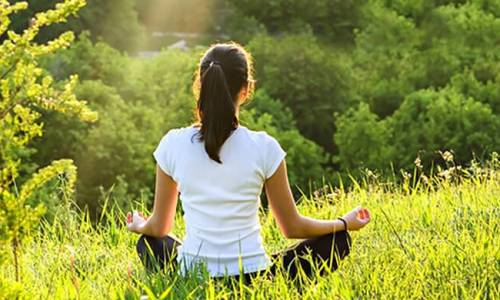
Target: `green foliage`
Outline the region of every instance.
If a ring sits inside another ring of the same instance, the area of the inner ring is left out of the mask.
[[[268,94],[264,88],[261,88],[256,90],[252,98],[249,102],[244,104],[243,109],[252,109],[256,111],[259,115],[264,114],[268,114],[272,116],[271,125],[275,127],[280,130],[285,130],[293,128],[296,128],[297,124],[296,120],[293,118],[293,114],[290,108],[286,107],[282,101],[274,99]]]
[[[36,110],[48,110],[70,115],[84,121],[94,121],[97,116],[93,111],[89,110],[84,102],[77,99],[73,93],[76,83],[76,77],[72,77],[59,88],[54,87],[52,77],[46,74],[38,65],[39,57],[68,46],[74,37],[71,32],[64,33],[54,40],[46,44],[38,44],[33,41],[42,27],[55,23],[65,21],[68,16],[74,13],[86,3],[81,0],[68,0],[58,5],[56,9],[38,13],[30,26],[20,35],[8,29],[11,14],[26,7],[27,3],[21,2],[11,5],[6,1],[0,1],[1,12],[0,17],[0,35],[6,33],[8,37],[0,46],[0,150],[0,265],[4,263],[7,254],[12,253],[16,282],[21,280],[20,259],[22,243],[30,237],[30,232],[37,224],[44,211],[43,205],[39,203],[35,206],[28,205],[29,198],[35,191],[56,176],[65,176],[64,192],[70,193],[75,183],[76,170],[71,160],[58,160],[39,170],[21,185],[19,181],[21,160],[18,154],[23,152],[29,141],[42,134],[42,125],[39,121],[40,113]]]
[[[390,160],[398,167],[411,168],[413,160],[419,154],[425,162],[437,159],[437,150],[453,150],[460,165],[472,159],[473,155],[482,158],[487,157],[487,154],[500,149],[500,119],[494,114],[489,106],[459,93],[452,87],[447,87],[438,91],[430,90],[424,90],[408,95],[401,106],[392,117],[387,120],[393,133],[389,141],[393,148]]]
[[[406,95],[415,89],[414,85],[421,75],[421,67],[415,68],[413,63],[416,55],[420,39],[420,35],[412,22],[381,6],[374,4],[366,14],[371,18],[364,30],[360,31],[356,38],[356,47],[353,54],[354,72],[358,71],[356,84],[358,91],[374,112],[381,116],[390,115],[399,105],[402,99]]]
[[[36,206],[27,205],[30,197],[41,187],[54,178],[59,177],[65,178],[62,186],[64,193],[72,193],[76,179],[76,168],[71,160],[62,159],[54,162],[49,165],[39,170],[27,181],[22,186],[18,193],[10,193],[5,190],[0,205],[0,210],[2,213],[0,216],[0,236],[4,244],[0,251],[4,254],[9,251],[5,247],[8,243],[12,243],[13,251],[19,251],[20,243],[31,237],[31,230],[36,226],[39,221],[41,216],[45,213],[45,208],[43,204],[38,202]]]
[[[469,71],[463,72],[465,73],[455,75],[451,79],[451,85],[458,91],[466,96],[486,104],[490,107],[495,115],[500,115],[500,74],[499,72],[494,80],[489,80],[486,82],[482,82],[477,79],[473,72]]]
[[[337,131],[335,134],[335,141],[339,148],[339,153],[337,157],[337,162],[340,162],[343,168],[351,170],[355,170],[358,168],[378,169],[387,167],[389,161],[387,161],[388,155],[387,151],[390,151],[390,142],[391,133],[385,122],[381,122],[377,116],[370,111],[369,107],[366,103],[362,103],[356,108],[352,108],[344,114],[336,118]]]
[[[85,27],[82,26],[80,30],[86,29],[91,31],[94,40],[101,38],[112,46],[118,49],[134,52],[141,49],[145,41],[145,31],[143,26],[139,23],[137,11],[135,9],[137,0],[88,0],[88,6],[81,11],[81,19]]]
[[[297,125],[303,135],[319,144],[329,151],[334,150],[331,139],[334,129],[332,117],[333,112],[341,112],[348,108],[355,100],[353,93],[348,89],[351,80],[346,63],[342,59],[343,55],[323,48],[312,34],[301,34],[299,35],[288,35],[281,38],[276,38],[269,36],[257,36],[250,42],[248,46],[256,62],[256,76],[258,86],[264,88],[271,97],[282,100],[285,105],[291,109],[295,119],[299,121]]]
[[[254,36],[259,35],[268,34],[266,26],[259,22],[255,17],[246,15],[245,16],[242,12],[236,11],[233,14],[229,15],[225,21],[225,26],[230,35],[231,39],[238,42],[242,44],[246,44],[251,41]]]
[[[447,85],[452,77],[466,69],[471,70],[476,78],[483,84],[489,81],[497,81],[500,70],[499,38],[500,24],[499,19],[485,10],[478,3],[468,3],[456,6],[434,1],[405,2],[401,1],[391,2],[385,6],[384,1],[376,1],[366,8],[364,17],[366,24],[362,30],[358,30],[353,57],[354,70],[357,80],[356,85],[362,98],[370,104],[371,110],[381,117],[389,116],[397,109],[407,95],[422,88],[440,88]],[[421,6],[417,10],[414,6]]]
[[[375,169],[387,169],[391,164],[396,168],[412,168],[415,157],[420,156],[427,162],[439,161],[438,150],[453,150],[461,163],[469,161],[473,156],[485,157],[493,151],[498,151],[499,89],[500,60],[499,39],[500,21],[494,14],[494,6],[482,1],[450,4],[454,1],[376,1],[366,7],[364,17],[366,23],[363,29],[358,31],[355,50],[352,59],[359,95],[370,107],[353,108],[336,121],[335,142],[339,149],[337,159],[343,167],[350,168],[365,166]]]
[[[127,68],[129,59],[124,55],[104,42],[93,43],[89,38],[88,31],[79,35],[78,40],[69,47],[57,53],[57,55],[52,55],[43,60],[44,67],[57,79],[60,80],[67,77],[71,74],[77,74],[81,80],[100,80],[107,85],[118,87],[125,85],[126,81]]]
[[[62,33],[70,30],[77,33],[88,30],[94,40],[102,39],[117,49],[133,52],[140,49],[144,43],[144,28],[139,22],[137,13],[135,9],[136,0],[87,0],[88,4],[79,11],[78,17],[74,16],[67,19],[67,22],[56,24],[48,29],[44,29],[36,36],[35,42],[44,43],[57,37]],[[11,28],[16,32],[20,32],[29,26],[31,18],[37,13],[51,9],[58,4],[61,0],[48,0],[42,1],[30,0],[26,9],[12,17],[12,24]]]
[[[340,43],[351,43],[353,40],[353,29],[359,26],[362,5],[367,1],[360,0],[352,1],[324,0],[308,1],[298,0],[300,1],[277,0],[272,1],[256,0],[230,0],[229,2],[236,11],[235,19],[238,16],[244,17],[239,26],[248,26],[247,32],[252,32],[257,24],[249,20],[255,20],[264,25],[268,32],[273,33],[291,32],[296,33],[311,29],[316,35],[325,37],[333,42]],[[229,31],[231,35],[233,27],[229,26]],[[237,22],[229,24],[237,27]]]
[[[129,193],[137,193],[154,181],[155,167],[150,156],[155,146],[154,141],[163,133],[161,123],[156,121],[162,118],[161,112],[155,107],[149,107],[145,105],[131,105],[126,103],[116,92],[113,88],[105,86],[100,82],[92,81],[87,81],[82,83],[77,92],[78,95],[92,101],[100,115],[100,121],[86,131],[81,140],[80,151],[76,152],[75,161],[79,169],[81,195],[93,212],[97,211],[100,204],[96,202],[98,186],[110,187],[116,180],[119,175],[129,180]]]
[[[137,78],[142,88],[143,94],[151,93],[151,103],[148,105],[156,105],[162,107],[163,111],[163,116],[157,121],[166,123],[165,127],[169,128],[190,124],[194,117],[193,112],[196,104],[196,100],[192,92],[192,86],[193,74],[196,69],[201,50],[205,50],[204,46],[202,49],[194,49],[190,52],[184,52],[177,50],[164,50],[160,55],[149,61],[145,61],[137,60]],[[140,94],[139,99],[146,98]]]
[[[451,85],[437,91],[431,89],[421,90],[408,95],[403,103],[393,115],[383,120],[378,120],[377,116],[369,110],[368,105],[362,105],[356,110],[352,110],[338,119],[338,131],[335,135],[336,142],[339,146],[339,154],[338,158],[344,168],[353,168],[364,166],[373,169],[381,169],[388,168],[392,163],[397,171],[399,168],[411,169],[416,156],[429,163],[439,159],[439,151],[452,150],[457,158],[458,163],[463,164],[474,157],[485,158],[490,153],[500,150],[500,120],[488,105],[477,101],[460,93]]]

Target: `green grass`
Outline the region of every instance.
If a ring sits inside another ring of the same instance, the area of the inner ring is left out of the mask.
[[[135,243],[138,236],[127,232],[119,214],[114,209],[108,209],[99,226],[92,226],[84,214],[64,214],[52,224],[43,224],[41,228],[25,246],[21,259],[22,275],[21,283],[15,283],[14,266],[9,264],[0,271],[0,292],[8,299],[8,292],[16,293],[21,291],[21,298],[64,299],[96,299],[115,298],[136,299],[148,294],[150,300],[159,297],[175,299],[192,298],[309,299],[364,298],[471,299],[500,298],[500,272],[500,187],[498,171],[486,170],[487,175],[472,175],[457,182],[452,178],[435,180],[431,187],[418,180],[417,187],[410,190],[409,183],[394,185],[365,181],[348,191],[338,190],[334,193],[318,198],[304,198],[299,205],[300,211],[306,215],[324,219],[333,218],[360,204],[369,208],[374,220],[362,231],[353,233],[353,248],[349,257],[341,263],[339,270],[300,285],[287,282],[280,273],[274,280],[257,279],[249,288],[239,284],[223,284],[210,279],[182,278],[169,273],[150,276],[145,274],[135,253]],[[264,239],[268,252],[274,252],[294,242],[282,238],[270,214],[262,212],[261,219]],[[183,227],[179,216],[174,234],[182,236]]]

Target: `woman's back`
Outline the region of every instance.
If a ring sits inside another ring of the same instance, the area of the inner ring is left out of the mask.
[[[262,244],[258,214],[261,193],[264,181],[272,175],[286,154],[275,139],[262,131],[253,131],[243,126],[239,125],[224,142],[219,153],[222,164],[211,159],[205,150],[204,143],[197,138],[199,129],[194,126],[172,129],[164,136],[154,154],[158,164],[166,174],[170,175],[178,185],[186,226],[186,234],[184,242],[179,248],[178,260],[181,264],[181,271],[191,267],[193,263],[204,261],[210,274],[214,276],[222,276],[226,271],[230,275],[239,274],[239,255],[245,273],[265,269],[271,264]]]

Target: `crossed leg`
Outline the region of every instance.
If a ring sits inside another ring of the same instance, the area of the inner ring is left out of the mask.
[[[299,274],[299,267],[309,277],[311,277],[315,268],[319,269],[320,274],[324,274],[328,268],[331,272],[338,268],[339,261],[345,258],[350,252],[351,245],[352,241],[348,231],[340,231],[309,239],[304,240],[286,249],[272,255],[273,259],[281,258],[283,267],[286,274],[293,279]],[[310,253],[311,259],[305,257]],[[273,271],[275,271],[275,265],[273,265]]]
[[[155,271],[163,269],[170,265],[176,266],[177,246],[182,244],[180,240],[173,236],[168,235],[161,238],[150,237],[152,236],[141,235],[137,243],[136,248],[141,261],[146,268],[151,271]]]
[[[327,269],[333,271],[337,269],[339,261],[344,258],[350,253],[351,243],[351,237],[347,231],[340,231],[309,239],[304,240],[282,251],[272,254],[273,260],[281,259],[284,271],[290,278],[295,279],[300,272],[300,268],[306,276],[311,277],[315,268],[319,268],[320,274],[324,274]],[[168,235],[161,238],[156,238],[142,234],[137,243],[137,251],[140,258],[146,269],[155,271],[163,269],[170,265],[176,266],[177,246],[182,244],[180,240],[173,236]],[[245,274],[245,281],[249,283],[258,272]],[[275,274],[277,267],[281,267],[275,264],[271,267],[270,274]],[[311,260],[307,259],[307,254],[311,254]],[[235,276],[237,280],[238,275]]]

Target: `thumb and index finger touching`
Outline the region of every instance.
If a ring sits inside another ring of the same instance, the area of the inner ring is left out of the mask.
[[[126,222],[127,224],[131,223],[137,218],[141,218],[145,220],[146,220],[149,218],[142,213],[143,212],[134,211],[132,212],[127,212],[126,218]]]
[[[358,207],[358,209],[357,218],[367,223],[368,222],[371,220],[371,215],[368,209],[360,207]]]

